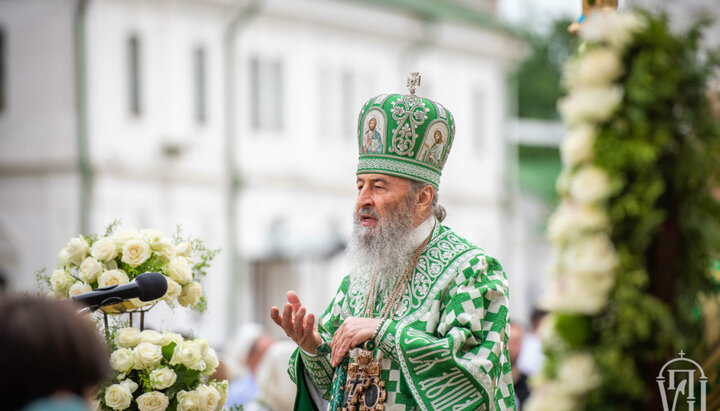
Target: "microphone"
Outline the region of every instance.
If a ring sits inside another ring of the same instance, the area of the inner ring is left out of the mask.
[[[138,298],[142,301],[151,301],[163,297],[167,291],[167,281],[164,275],[154,272],[139,274],[133,282],[121,286],[115,285],[96,289],[90,292],[82,294],[72,297],[72,300],[82,304],[93,310],[103,306],[116,304],[128,299]]]

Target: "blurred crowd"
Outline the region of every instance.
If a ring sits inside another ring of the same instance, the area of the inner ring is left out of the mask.
[[[508,344],[509,353],[512,369],[513,382],[516,396],[517,409],[520,410],[523,404],[530,395],[531,390],[530,386],[529,379],[540,372],[544,363],[544,356],[541,341],[539,337],[539,330],[546,315],[545,311],[535,308],[532,313],[529,328],[516,321],[511,321],[510,326],[511,329]]]

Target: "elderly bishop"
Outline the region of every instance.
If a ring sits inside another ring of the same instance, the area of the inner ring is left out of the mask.
[[[442,170],[454,139],[455,125],[452,113],[438,103],[415,95],[414,88],[420,81],[409,81],[410,93],[383,95],[371,98],[361,109],[358,128],[357,200],[354,215],[354,227],[347,252],[351,268],[326,310],[318,316],[308,312],[295,292],[289,290],[283,310],[273,306],[270,316],[299,347],[290,360],[289,371],[298,388],[295,410],[499,410],[516,409],[507,345],[509,326],[507,278],[498,261],[451,229],[441,224],[446,212],[438,203],[438,189]],[[374,130],[382,137],[382,152],[363,150],[363,137],[367,131],[369,118],[376,118]],[[434,144],[438,131],[447,137],[443,149],[428,157],[426,149]]]

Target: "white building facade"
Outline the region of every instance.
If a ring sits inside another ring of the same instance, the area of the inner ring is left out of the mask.
[[[149,321],[152,326],[189,329],[219,344],[243,321],[268,322],[269,307],[283,303],[285,290],[294,288],[314,312],[323,310],[343,276],[342,251],[351,229],[357,149],[355,134],[358,109],[369,97],[388,92],[403,92],[407,73],[418,70],[424,76],[418,94],[438,101],[451,110],[457,121],[456,139],[440,185],[441,202],[448,210],[447,224],[500,259],[506,267],[514,295],[525,295],[523,273],[517,271],[512,196],[507,145],[508,75],[523,53],[522,42],[484,13],[494,12],[494,2],[440,4],[429,0],[402,9],[397,1],[275,0],[260,2],[221,0],[7,0],[0,4],[0,268],[14,289],[33,289],[35,269],[55,266],[55,255],[69,238],[81,232],[98,232],[117,217],[125,226],[174,232],[176,224],[221,252],[203,284],[210,304],[203,318],[178,309],[172,314],[151,312]],[[513,299],[512,308],[523,318],[531,307],[522,299]]]

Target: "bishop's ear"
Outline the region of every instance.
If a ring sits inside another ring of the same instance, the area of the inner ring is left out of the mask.
[[[435,194],[435,190],[431,185],[427,184],[419,191],[416,209],[419,215],[426,215],[429,209],[431,210],[432,201]]]

